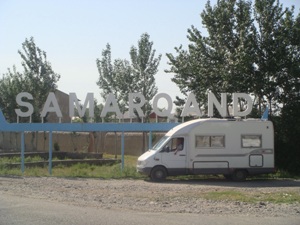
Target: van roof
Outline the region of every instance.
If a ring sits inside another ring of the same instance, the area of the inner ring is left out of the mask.
[[[169,131],[168,131],[166,135],[169,136],[177,134],[179,135],[183,135],[187,134],[193,129],[197,126],[198,126],[202,123],[204,123],[208,121],[211,122],[217,122],[240,121],[245,121],[243,122],[249,121],[266,122],[259,119],[247,119],[243,120],[229,119],[209,118],[203,118],[201,119],[197,119],[185,122],[178,125],[173,128]]]
[[[223,120],[225,119],[210,118],[207,118],[203,119],[197,119],[188,121],[180,124],[171,129],[166,135],[170,136],[175,134],[176,133],[180,133],[181,135],[189,133],[192,129],[200,124],[205,122],[206,121],[216,121]]]

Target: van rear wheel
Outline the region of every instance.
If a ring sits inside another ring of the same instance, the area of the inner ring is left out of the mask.
[[[245,170],[235,170],[233,174],[232,175],[232,179],[235,181],[245,181],[248,175],[248,172]]]
[[[153,168],[150,175],[151,180],[157,182],[161,182],[165,180],[167,176],[167,172],[165,168],[161,166],[156,166],[158,167]]]
[[[228,180],[231,180],[232,178],[233,177],[229,174],[223,174],[224,178]]]

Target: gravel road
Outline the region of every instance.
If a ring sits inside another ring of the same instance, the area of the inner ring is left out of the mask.
[[[136,210],[142,212],[170,212],[200,214],[231,215],[229,214],[263,217],[280,217],[299,216],[300,222],[300,203],[286,204],[278,204],[262,201],[255,203],[249,203],[236,201],[220,200],[208,200],[202,197],[204,194],[210,192],[221,192],[233,190],[253,196],[261,196],[265,194],[275,194],[280,193],[288,197],[288,193],[292,192],[296,192],[300,194],[300,180],[263,180],[240,182],[233,182],[222,180],[200,180],[178,181],[167,181],[163,183],[157,183],[141,180],[113,180],[91,179],[73,179],[49,177],[0,177],[0,194],[10,195],[38,199],[44,199],[51,201],[80,206],[99,207],[106,209],[115,209]]]

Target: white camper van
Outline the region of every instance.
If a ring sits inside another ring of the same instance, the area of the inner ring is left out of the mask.
[[[153,148],[146,152],[138,158],[137,167],[137,171],[148,176],[155,181],[162,181],[168,176],[202,174],[223,174],[226,178],[230,178],[237,181],[241,181],[246,179],[248,175],[264,174],[275,172],[274,161],[274,133],[272,121],[267,121],[251,119],[245,120],[215,119],[197,119],[180,124],[167,132]]]

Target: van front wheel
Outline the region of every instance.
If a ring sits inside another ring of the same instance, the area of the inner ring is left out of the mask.
[[[161,182],[165,180],[167,176],[167,172],[165,168],[161,166],[156,166],[158,167],[154,167],[151,172],[150,176],[151,180],[157,182]]]

